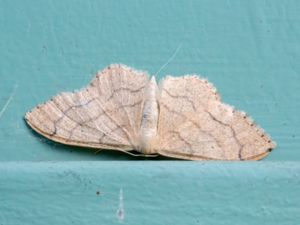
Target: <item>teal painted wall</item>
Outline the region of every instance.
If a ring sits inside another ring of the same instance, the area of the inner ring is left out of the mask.
[[[294,224],[299,221],[300,207],[299,187],[300,135],[300,2],[296,0],[278,1],[229,1],[204,0],[194,1],[85,1],[57,0],[41,1],[1,0],[0,5],[0,218],[0,224],[50,224],[102,224],[120,223],[115,215],[119,202],[119,189],[123,188],[126,213],[123,223],[132,224],[229,224]],[[199,163],[179,161],[155,160],[141,161],[121,153],[103,152],[96,155],[85,149],[65,146],[48,141],[32,132],[23,121],[24,113],[39,103],[62,91],[69,91],[80,88],[88,83],[97,71],[112,63],[122,63],[154,74],[172,55],[180,45],[175,57],[159,74],[159,79],[167,74],[180,75],[195,73],[206,77],[216,85],[225,102],[249,113],[277,142],[278,146],[266,159],[258,163]],[[98,188],[103,195],[95,196]]]

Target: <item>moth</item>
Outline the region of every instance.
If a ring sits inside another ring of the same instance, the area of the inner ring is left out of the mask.
[[[87,147],[91,148],[116,150],[129,153],[134,150],[145,156],[151,156],[160,155],[174,158],[190,160],[258,160],[266,156],[276,145],[266,133],[254,123],[252,119],[243,112],[223,103],[216,89],[212,84],[196,75],[187,75],[179,77],[166,76],[158,85],[154,75],[149,80],[149,75],[145,72],[135,70],[125,65],[113,64],[98,73],[88,86],[78,91],[61,93],[43,104],[37,106],[25,115],[25,120],[34,131],[51,140],[68,145]]]

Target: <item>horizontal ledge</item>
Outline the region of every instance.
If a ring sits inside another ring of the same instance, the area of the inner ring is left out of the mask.
[[[79,173],[86,171],[98,171],[100,175],[101,172],[118,171],[118,173],[151,173],[151,174],[162,171],[170,173],[182,174],[186,173],[195,175],[199,174],[199,176],[206,174],[221,174],[228,173],[245,176],[257,175],[261,175],[269,173],[276,173],[276,176],[282,175],[289,176],[300,170],[300,163],[292,161],[278,162],[234,162],[213,162],[179,161],[147,161],[143,160],[141,161],[67,161],[29,162],[20,161],[0,162],[0,172],[3,171],[8,170],[12,173],[24,172],[42,173],[45,171],[60,171],[73,169]]]
[[[120,220],[124,220],[124,224],[143,224],[146,220],[150,224],[200,224],[199,220],[203,224],[248,224],[252,223],[261,224],[285,224],[288,218],[295,225],[300,218],[297,212],[300,206],[299,184],[300,164],[293,162],[201,162],[179,161],[99,161],[61,162],[5,162],[0,164],[0,190],[1,194],[0,217],[5,224],[30,224],[34,225],[59,224],[70,224],[70,220],[77,224],[120,224]],[[124,210],[125,217],[119,215]]]

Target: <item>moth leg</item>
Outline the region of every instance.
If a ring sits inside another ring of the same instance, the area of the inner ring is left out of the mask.
[[[157,157],[160,155],[156,154],[141,154],[143,153],[139,154],[136,154],[128,151],[124,151],[120,150],[121,151],[132,156],[137,157]]]
[[[105,149],[97,149],[94,153],[94,154],[98,154],[100,152],[104,150]]]
[[[140,153],[142,154],[137,154],[130,152],[118,149],[117,151],[119,151],[135,157],[157,157],[160,155],[156,154],[144,154]],[[97,154],[102,151],[106,149],[98,149],[93,153],[96,154]]]

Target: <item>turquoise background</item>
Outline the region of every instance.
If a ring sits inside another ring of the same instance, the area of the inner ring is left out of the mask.
[[[116,214],[119,198],[119,189],[123,187],[126,215],[123,224],[242,224],[296,224],[300,219],[300,167],[300,121],[299,117],[300,99],[300,2],[296,0],[219,1],[215,0],[173,1],[150,0],[146,1],[79,1],[63,0],[42,1],[0,0],[0,203],[0,224],[51,224],[103,224],[119,224]],[[140,160],[124,154],[105,151],[96,155],[86,149],[64,146],[47,140],[37,135],[28,128],[23,120],[25,112],[59,92],[78,89],[89,83],[97,71],[112,63],[120,63],[155,74],[177,49],[177,55],[158,75],[159,79],[168,74],[176,76],[194,73],[207,77],[217,87],[225,102],[245,111],[272,136],[279,146],[267,158],[260,162],[233,163],[211,162],[206,163],[166,160],[161,158],[154,160]],[[102,192],[99,196],[95,194],[98,189]]]

